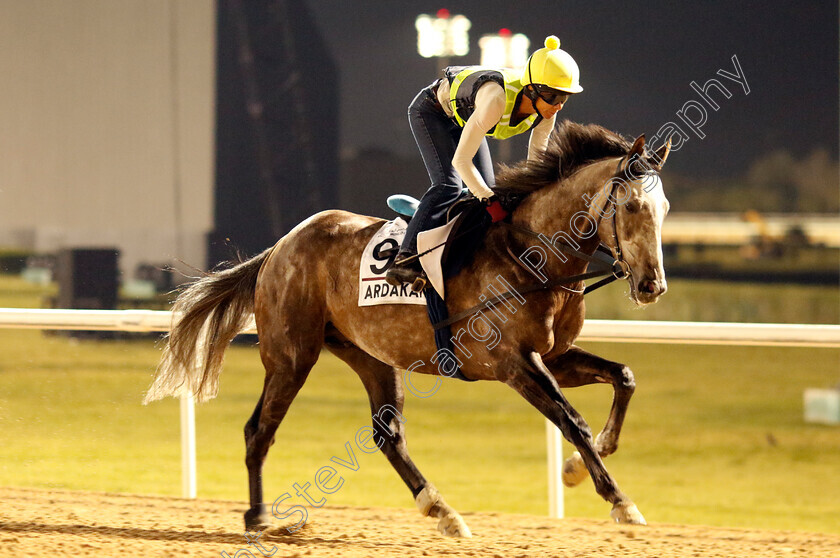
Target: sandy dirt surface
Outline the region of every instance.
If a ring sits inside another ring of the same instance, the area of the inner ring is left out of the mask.
[[[840,557],[840,536],[820,534],[675,525],[621,526],[604,521],[575,519],[555,520],[542,517],[488,513],[463,513],[464,519],[474,532],[471,539],[446,539],[435,530],[435,522],[410,509],[328,507],[311,510],[307,524],[292,536],[278,528],[261,535],[251,550],[253,556],[298,557],[407,557],[422,556],[517,558],[522,557],[594,557],[617,556],[672,557]],[[185,499],[71,491],[0,488],[0,553],[4,556],[127,556],[138,557],[227,556],[241,558],[251,554],[236,552],[247,546],[241,520],[246,505],[241,502]]]

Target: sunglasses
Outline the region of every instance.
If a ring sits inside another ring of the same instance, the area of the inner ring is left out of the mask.
[[[544,85],[536,85],[535,83],[534,87],[539,97],[545,102],[550,105],[556,105],[565,103],[570,94]]]

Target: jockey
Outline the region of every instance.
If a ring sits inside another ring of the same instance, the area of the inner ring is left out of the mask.
[[[448,210],[461,194],[464,184],[474,196],[484,203],[492,221],[497,222],[505,218],[508,213],[493,193],[495,178],[486,136],[503,139],[531,130],[527,159],[532,160],[545,149],[555,122],[555,116],[562,108],[569,96],[584,90],[579,84],[579,69],[572,56],[559,48],[560,42],[555,35],[545,39],[545,46],[532,54],[521,74],[507,69],[496,69],[477,66],[449,67],[444,70],[445,79],[439,79],[421,91],[409,105],[408,112],[410,126],[431,180],[431,186],[424,195],[406,230],[406,234],[394,263],[386,275],[387,283],[398,286],[403,282],[412,282],[423,274],[417,255],[417,233],[444,225]]]

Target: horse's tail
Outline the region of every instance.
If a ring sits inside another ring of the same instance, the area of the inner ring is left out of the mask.
[[[246,325],[253,311],[256,282],[262,264],[273,250],[269,249],[259,255],[231,268],[211,273],[193,283],[178,296],[173,307],[173,324],[155,378],[144,399],[144,404],[170,395],[175,396],[191,392],[199,402],[216,397],[218,390],[218,381],[225,352],[231,341]]]

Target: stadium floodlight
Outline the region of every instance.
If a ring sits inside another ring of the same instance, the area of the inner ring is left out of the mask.
[[[448,10],[440,9],[435,16],[422,14],[416,18],[415,26],[418,33],[418,53],[422,56],[428,58],[434,57],[445,58],[452,56],[463,56],[469,53],[469,40],[468,31],[471,26],[470,20],[461,14],[452,16]]]
[[[516,69],[523,68],[528,61],[530,40],[522,33],[513,34],[509,29],[503,28],[496,34],[490,34],[482,36],[478,43],[481,50],[481,59],[480,64],[483,66],[512,68]]]

